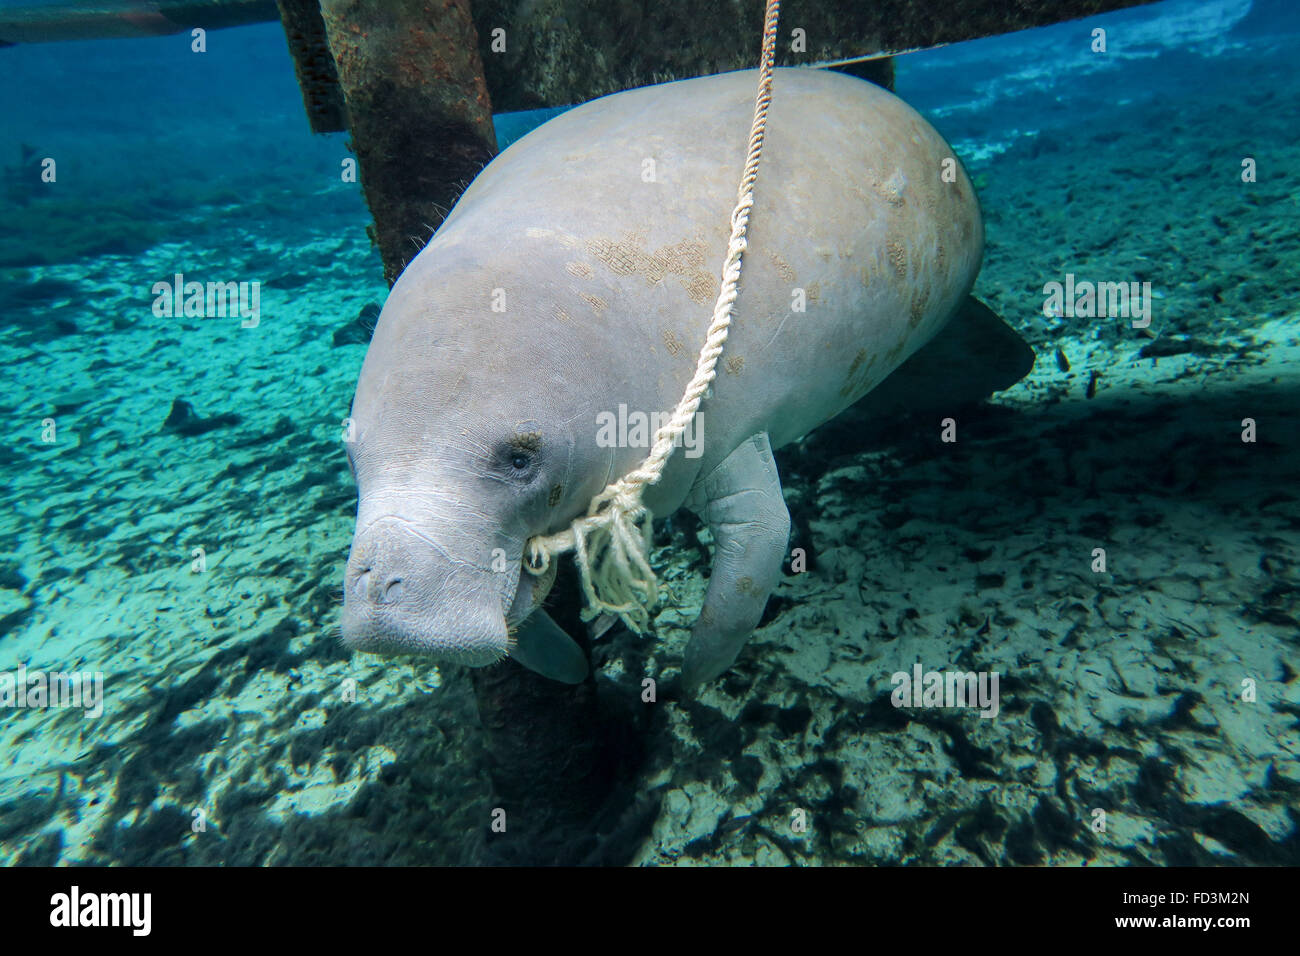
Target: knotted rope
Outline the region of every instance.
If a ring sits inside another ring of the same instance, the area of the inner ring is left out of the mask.
[[[746,235],[771,96],[779,0],[767,0],[759,72],[759,82],[746,162],[731,220],[731,236],[722,271],[722,285],[694,374],[669,422],[657,430],[651,450],[641,465],[594,496],[585,515],[575,520],[568,529],[549,536],[537,536],[528,541],[525,567],[536,576],[547,573],[553,556],[573,550],[587,603],[583,617],[588,620],[605,611],[618,615],[634,632],[642,633],[649,624],[649,609],[658,598],[658,582],[649,561],[653,517],[642,501],[645,487],[659,482],[677,439],[689,425],[716,375],[716,365],[728,337],[746,243]]]

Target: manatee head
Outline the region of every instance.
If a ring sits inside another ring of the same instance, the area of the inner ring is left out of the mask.
[[[573,474],[594,474],[577,452],[585,414],[572,405],[574,374],[552,334],[532,344],[521,337],[522,315],[490,311],[492,277],[440,267],[435,276],[421,266],[422,254],[399,280],[382,312],[361,371],[344,440],[358,490],[356,529],[345,571],[342,638],[349,648],[376,653],[423,653],[472,666],[491,664],[511,651],[511,632],[545,597],[554,575],[538,577],[521,569],[528,538],[564,527],[599,487],[605,469],[593,480],[574,483]]]

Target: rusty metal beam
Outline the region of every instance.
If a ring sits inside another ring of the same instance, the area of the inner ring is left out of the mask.
[[[763,0],[733,0],[708,4],[686,0],[472,0],[473,16],[492,100],[498,111],[576,104],[624,88],[753,66],[756,54],[755,22],[761,23]],[[1090,16],[1155,0],[819,0],[784,0],[778,62],[783,65],[822,63],[924,48]],[[210,29],[278,19],[274,0],[70,0],[63,2],[0,7],[0,44],[143,36],[182,31],[197,26]],[[504,30],[505,50],[493,50],[493,30]],[[804,30],[804,50],[792,49],[795,28]],[[433,27],[436,11],[425,22]]]
[[[601,0],[474,0],[473,9],[488,85],[495,108],[501,112],[580,103],[602,95],[643,85],[755,66],[764,0],[701,3],[697,0]],[[1147,3],[1153,0],[865,0],[783,0],[777,63],[785,66],[819,64],[919,49],[1068,20]],[[795,30],[802,30],[802,42],[797,44]]]
[[[364,195],[375,221],[370,233],[380,252],[390,285],[425,243],[458,195],[497,151],[492,113],[468,0],[382,0],[322,0],[321,13],[347,107]]]
[[[333,58],[329,49],[318,0],[277,0],[281,21],[294,65],[312,133],[345,132],[348,128],[347,113]]]

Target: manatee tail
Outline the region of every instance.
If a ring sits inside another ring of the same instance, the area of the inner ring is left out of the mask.
[[[912,414],[950,410],[963,405],[975,404],[1021,380],[1033,369],[1035,355],[1028,343],[990,309],[972,296],[968,296],[948,323],[928,344],[914,354],[862,400],[861,405],[868,406],[872,415]]]

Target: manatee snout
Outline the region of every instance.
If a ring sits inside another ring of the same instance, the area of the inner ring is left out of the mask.
[[[508,655],[508,634],[501,576],[467,561],[457,561],[408,522],[388,516],[372,523],[355,537],[345,573],[344,600],[341,622],[343,643],[351,649],[378,654],[426,654],[470,666],[488,665]]]

